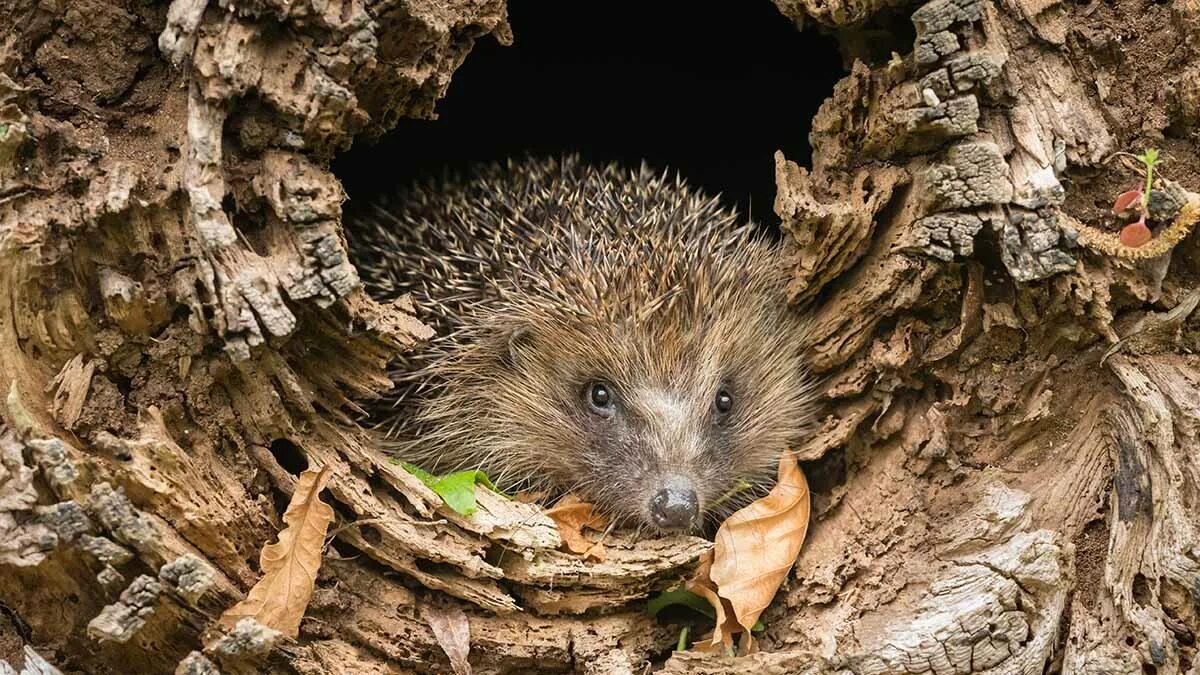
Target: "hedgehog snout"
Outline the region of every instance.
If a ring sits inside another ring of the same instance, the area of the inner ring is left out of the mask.
[[[681,477],[673,476],[664,482],[664,486],[652,496],[648,505],[651,522],[660,529],[670,531],[687,531],[694,528],[699,512],[699,499],[690,482]]]

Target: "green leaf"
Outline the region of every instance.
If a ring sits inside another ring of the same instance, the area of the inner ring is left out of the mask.
[[[461,471],[438,477],[410,463],[402,463],[403,468],[417,477],[428,487],[438,494],[451,509],[460,514],[468,516],[476,512],[475,485],[479,484],[503,496],[508,497],[500,492],[486,474],[478,469]]]
[[[477,470],[468,470],[452,473],[442,478],[433,487],[434,491],[439,494],[450,508],[463,515],[472,515],[476,510],[475,485],[479,476],[487,477]]]
[[[504,493],[495,486],[486,473],[481,470],[476,470],[473,472],[475,475],[475,482],[484,486],[490,490],[502,496],[508,497]]]
[[[1159,163],[1159,154],[1157,148],[1148,148],[1141,155],[1136,156],[1145,166],[1145,187],[1143,191],[1142,204],[1144,210],[1149,208],[1149,198],[1153,183],[1153,174],[1155,166]]]
[[[400,464],[405,470],[417,477],[428,487],[434,489],[439,479],[438,477],[431,474],[411,463],[404,462]]]
[[[684,606],[694,610],[715,621],[715,611],[709,602],[701,596],[681,587],[664,592],[648,601],[647,610],[652,616],[656,616],[666,607],[678,605]]]

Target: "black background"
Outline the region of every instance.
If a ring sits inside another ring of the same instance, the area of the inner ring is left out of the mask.
[[[398,127],[373,146],[362,141],[334,161],[334,170],[356,203],[425,175],[460,169],[470,163],[518,155],[578,152],[592,161],[615,161],[635,167],[644,159],[656,168],[673,168],[709,193],[722,193],[728,202],[770,228],[775,222],[773,152],[781,148],[788,158],[807,166],[810,154],[807,135],[812,116],[844,72],[835,41],[813,29],[800,31],[767,0],[700,2],[510,0],[509,8],[514,44],[505,48],[489,37],[481,38],[453,78],[447,96],[437,105],[439,120],[402,120]]]

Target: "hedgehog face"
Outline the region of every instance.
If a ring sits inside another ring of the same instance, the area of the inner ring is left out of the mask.
[[[578,487],[589,499],[618,514],[663,531],[690,531],[699,524],[701,514],[717,497],[714,493],[727,482],[720,470],[722,463],[737,472],[736,443],[728,432],[735,402],[727,384],[717,384],[715,393],[706,400],[689,386],[656,385],[632,382],[620,385],[597,381],[585,386],[586,414],[578,415],[583,434],[580,451],[588,465],[607,464],[603,482]]]
[[[774,473],[779,453],[799,438],[808,422],[811,393],[794,335],[796,319],[784,307],[764,304],[748,322],[745,308],[722,319],[707,315],[704,321],[682,322],[675,316],[622,329],[607,322],[545,320],[502,332],[510,336],[506,350],[499,347],[492,353],[503,362],[478,371],[503,374],[488,390],[490,414],[476,421],[478,432],[502,450],[493,453],[497,466],[487,469],[518,479],[531,477],[561,491],[572,491],[618,519],[659,531],[697,530],[707,516],[720,517],[762,493],[746,487],[763,485]],[[681,335],[679,325],[692,326]]]

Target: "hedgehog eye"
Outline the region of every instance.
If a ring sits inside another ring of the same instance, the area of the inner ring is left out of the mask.
[[[723,413],[729,412],[733,406],[733,396],[727,391],[723,389],[717,392],[715,400],[715,407],[718,412]]]
[[[589,406],[594,413],[604,416],[611,415],[615,396],[611,388],[607,383],[601,382],[594,382],[588,388],[587,398]]]

